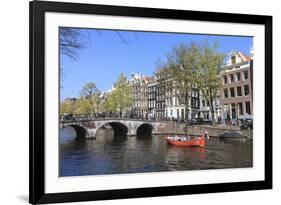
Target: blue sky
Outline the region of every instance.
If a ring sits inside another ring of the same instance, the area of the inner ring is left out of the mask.
[[[129,77],[131,73],[141,73],[148,76],[153,75],[156,68],[155,63],[158,58],[165,60],[166,53],[170,51],[175,46],[181,43],[188,43],[193,41],[200,42],[207,40],[211,43],[214,42],[219,42],[220,45],[219,50],[227,54],[229,52],[233,50],[240,51],[248,55],[250,47],[252,47],[253,41],[253,37],[223,36],[215,35],[181,34],[172,33],[144,32],[118,31],[129,44],[123,43],[121,39],[115,31],[107,30],[99,30],[99,32],[95,29],[82,30],[89,38],[89,42],[86,48],[78,52],[79,56],[77,60],[73,60],[64,55],[61,55],[61,66],[63,69],[63,74],[62,87],[60,93],[60,98],[64,99],[72,96],[77,97],[83,85],[89,82],[94,82],[101,91],[105,91],[111,88],[121,72],[125,73]]]

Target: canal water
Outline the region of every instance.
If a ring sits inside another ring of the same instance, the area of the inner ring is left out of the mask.
[[[206,142],[206,148],[192,147],[180,147],[168,145],[164,137],[160,135],[150,136],[123,136],[113,137],[113,132],[110,130],[102,130],[98,135],[97,139],[76,139],[74,128],[68,127],[60,131],[60,143],[59,147],[60,159],[60,176],[72,176],[95,175],[111,174],[152,172],[169,171],[194,170],[207,169],[237,168],[252,167],[253,151],[251,140],[223,141],[217,138],[212,138]]]

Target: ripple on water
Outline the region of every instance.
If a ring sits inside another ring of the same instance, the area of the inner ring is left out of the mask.
[[[119,136],[117,137],[109,136],[105,138],[100,137],[96,140],[88,140],[84,139],[80,140],[75,139],[75,136],[69,136],[73,132],[68,130],[66,133],[62,133],[60,137],[60,176],[98,175],[105,174],[132,173],[166,171],[181,171],[186,170],[209,169],[234,168],[241,167],[252,167],[252,141],[245,143],[230,142],[226,143],[214,138],[208,141],[206,148],[168,146],[164,136],[151,136],[133,137]]]

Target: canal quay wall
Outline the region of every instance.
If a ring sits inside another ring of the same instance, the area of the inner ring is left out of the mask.
[[[226,132],[237,132],[241,133],[241,135],[250,139],[252,139],[252,130],[242,130],[238,127],[228,125],[220,124],[218,125],[191,125],[187,126],[187,134],[190,135],[201,135],[203,131],[207,130],[210,137],[218,137],[222,134]],[[164,125],[164,124],[157,126],[157,130],[154,134],[177,134],[182,135],[186,133],[185,130],[185,124],[183,123],[169,122]]]
[[[109,125],[114,131],[114,135],[125,135],[130,136],[150,134],[161,135],[173,134],[177,134],[181,135],[186,133],[190,135],[201,135],[203,131],[208,131],[209,136],[213,137],[217,137],[222,134],[226,132],[239,132],[243,136],[252,139],[252,130],[240,130],[239,127],[222,124],[208,125],[191,125],[187,126],[187,132],[185,123],[176,122],[168,121],[154,121],[142,120],[120,119],[98,119],[96,120],[75,121],[65,122],[61,122],[60,125],[61,130],[63,127],[70,126],[74,128],[78,137],[87,138],[96,138],[96,134],[99,130],[104,129]]]

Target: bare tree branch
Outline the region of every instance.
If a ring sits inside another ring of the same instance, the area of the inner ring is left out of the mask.
[[[58,31],[60,32],[59,39],[60,53],[69,57],[74,60],[75,60],[78,58],[80,50],[86,48],[87,44],[89,44],[90,43],[89,38],[89,32],[87,37],[84,35],[88,33],[87,32],[80,29],[70,28],[63,27]]]
[[[116,31],[117,34],[121,40],[121,42],[125,44],[129,44],[129,42],[123,37],[119,31]]]

